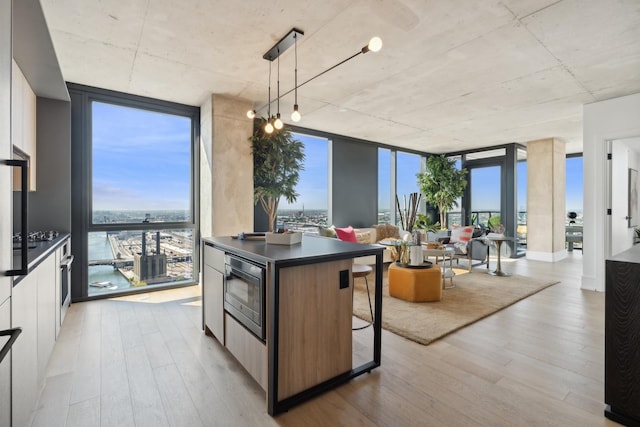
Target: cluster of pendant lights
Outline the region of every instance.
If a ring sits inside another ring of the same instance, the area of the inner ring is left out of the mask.
[[[269,60],[269,99],[267,104],[257,109],[259,110],[266,106],[268,107],[267,119],[264,130],[268,135],[272,133],[283,128],[284,124],[281,119],[279,108],[279,102],[281,97],[286,95],[293,91],[295,94],[295,100],[291,120],[294,122],[299,122],[301,118],[297,97],[297,89],[309,82],[355,57],[368,52],[378,52],[382,47],[382,40],[378,37],[372,37],[368,44],[356,53],[312,77],[299,85],[297,79],[297,39],[304,34],[299,30],[293,29],[285,36],[264,55],[263,58]],[[293,42],[295,53],[295,67],[294,71],[295,81],[294,88],[281,95],[280,94],[279,67],[279,57]],[[271,97],[271,62],[277,58],[278,62],[277,98],[273,101],[277,101],[277,112],[275,116],[271,115],[270,107],[272,102]],[[247,117],[253,120],[256,116],[256,110],[251,109],[247,113]]]

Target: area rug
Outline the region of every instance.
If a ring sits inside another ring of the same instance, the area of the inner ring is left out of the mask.
[[[485,269],[454,276],[455,288],[443,290],[442,300],[438,302],[412,303],[392,297],[388,293],[387,271],[385,267],[383,282],[382,328],[421,344],[426,345],[442,337],[479,320],[558,282],[515,275],[508,277],[495,277],[488,274]],[[354,315],[368,322],[371,318],[367,299],[364,279],[359,278],[355,281],[354,304]],[[368,278],[373,303],[374,279],[373,274]]]

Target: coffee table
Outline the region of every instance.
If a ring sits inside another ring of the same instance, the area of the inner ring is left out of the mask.
[[[453,248],[433,249],[429,249],[424,246],[422,248],[423,256],[428,257],[434,255],[436,264],[438,263],[438,258],[442,257],[443,268],[442,269],[442,289],[450,289],[454,287],[453,278],[455,274],[452,267],[452,262],[455,251]],[[447,277],[449,280],[449,286],[446,286],[446,281]],[[447,269],[446,264],[448,258],[449,263],[449,267]]]

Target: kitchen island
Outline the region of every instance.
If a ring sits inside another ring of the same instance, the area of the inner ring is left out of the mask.
[[[384,248],[376,245],[363,245],[327,238],[304,235],[301,243],[289,246],[268,244],[263,240],[239,240],[228,237],[203,238],[203,329],[218,339],[236,358],[266,391],[268,413],[274,415],[352,379],[380,365],[382,285],[382,259]],[[353,276],[351,268],[355,257],[375,255],[376,263],[372,359],[356,367],[352,367],[352,316]],[[224,294],[229,285],[233,260],[245,261],[261,272],[264,282],[259,316],[251,309],[251,315],[259,324],[261,314],[263,332],[246,326],[247,320],[238,315],[238,311],[229,306],[230,293]]]

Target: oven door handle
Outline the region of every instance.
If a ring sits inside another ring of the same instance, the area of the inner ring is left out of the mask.
[[[22,329],[18,327],[19,328],[14,328],[0,331],[0,336],[10,336],[9,340],[5,344],[0,351],[0,364],[10,350],[12,346],[22,331]]]
[[[71,255],[66,258],[60,263],[60,267],[63,268],[69,269],[74,260],[74,255]]]
[[[21,256],[21,269],[6,270],[5,274],[7,276],[20,276],[28,274],[28,160],[13,160],[5,160],[1,162],[9,166],[21,168],[21,246],[20,250]]]

